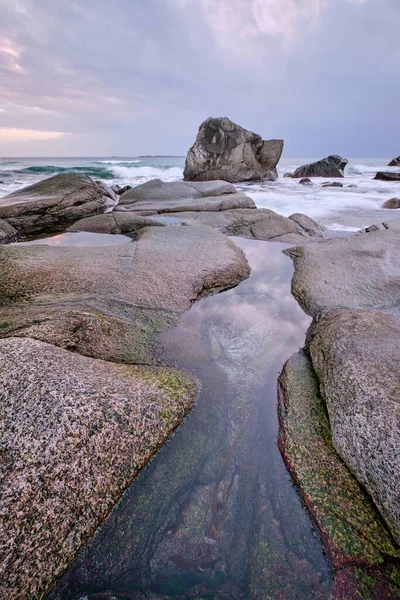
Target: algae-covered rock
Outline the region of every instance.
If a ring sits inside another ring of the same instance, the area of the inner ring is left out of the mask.
[[[0,530],[0,595],[8,600],[41,598],[46,589],[69,564],[82,544],[86,542],[134,477],[183,418],[191,407],[197,387],[193,378],[174,369],[120,365],[84,357],[36,340],[12,338],[0,341],[0,378],[1,456],[0,513],[2,526]]]
[[[324,401],[319,394],[319,386],[310,360],[305,352],[299,352],[288,360],[280,377],[279,400],[280,425],[279,446],[285,462],[297,485],[305,504],[311,515],[321,536],[324,547],[335,573],[334,589],[331,596],[331,600],[367,598],[377,600],[382,598],[395,600],[400,592],[400,570],[393,565],[399,552],[372,501],[338,455],[332,443],[329,419]]]

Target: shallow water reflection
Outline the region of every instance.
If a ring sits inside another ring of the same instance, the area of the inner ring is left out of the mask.
[[[195,374],[203,384],[197,406],[175,435],[128,489],[121,501],[50,597],[54,600],[146,599],[177,598],[248,600],[273,600],[328,599],[331,584],[329,571],[320,545],[283,463],[276,444],[278,426],[276,403],[276,379],[285,360],[302,345],[309,320],[290,294],[291,261],[282,254],[283,244],[234,239],[244,249],[252,267],[252,277],[237,288],[200,301],[186,314],[179,325],[164,335],[166,362],[184,367]]]

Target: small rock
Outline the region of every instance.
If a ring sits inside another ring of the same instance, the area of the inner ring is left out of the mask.
[[[342,183],[338,182],[327,182],[322,184],[321,187],[331,187],[342,188],[344,187]]]
[[[382,208],[391,209],[396,209],[400,208],[400,199],[398,198],[391,198],[383,203]]]
[[[299,184],[306,185],[314,185],[312,181],[308,178],[304,178],[299,181]]]
[[[395,167],[400,166],[400,156],[399,156],[395,158],[387,165],[389,166],[393,166]]]
[[[291,178],[293,177],[293,173],[290,173],[288,172],[284,174],[283,177],[287,178]]]
[[[384,172],[378,172],[374,178],[376,180],[388,181],[391,182],[400,181],[400,173]]]

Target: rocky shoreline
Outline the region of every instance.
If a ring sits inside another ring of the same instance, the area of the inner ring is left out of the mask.
[[[328,239],[326,230],[306,215],[296,213],[287,218],[267,209],[257,209],[252,199],[235,188],[231,182],[275,179],[283,141],[265,140],[226,119],[209,119],[201,125],[198,136],[188,155],[184,182],[166,183],[156,179],[130,189],[112,190],[103,183],[75,173],[57,175],[0,199],[0,350],[2,453],[0,591],[9,600],[27,597],[40,598],[75,557],[80,547],[91,537],[131,481],[191,409],[199,384],[191,375],[161,366],[160,335],[177,322],[197,299],[234,287],[249,276],[250,269],[244,254],[226,235],[294,244],[285,252],[294,262],[292,293],[312,320],[305,349],[286,362],[279,384],[280,450],[319,531],[334,573],[332,600],[362,597],[395,599],[400,591],[399,551],[400,535],[398,424],[400,366],[400,265],[398,254],[400,227],[396,211],[391,219],[354,236]],[[127,245],[79,247],[13,245],[15,241],[37,239],[66,232],[129,236]],[[334,155],[298,170],[292,177],[342,177],[347,160]]]

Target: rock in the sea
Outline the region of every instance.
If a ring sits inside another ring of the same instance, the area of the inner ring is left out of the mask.
[[[145,227],[152,226],[162,226],[162,223],[159,223],[154,220],[136,214],[117,212],[113,212],[82,219],[74,223],[67,231],[72,232],[87,232],[113,234],[122,234],[130,236],[135,236],[139,230]]]
[[[400,317],[373,311],[342,311],[329,312],[321,317],[313,329],[310,350],[313,364],[328,411],[334,446],[356,477],[371,495],[398,543],[400,543],[400,458],[399,454],[400,426]]]
[[[299,182],[299,184],[306,185],[314,185],[312,181],[307,177],[308,178],[302,178]]]
[[[0,261],[2,268],[0,283],[0,337],[30,337],[90,356],[119,362],[154,364],[159,359],[157,339],[160,332],[177,321],[181,315],[199,297],[236,285],[249,274],[249,266],[242,252],[223,234],[207,227],[152,227],[140,229],[138,242],[105,247],[61,247],[40,245],[24,246],[0,246]]]
[[[0,243],[2,243],[6,242],[11,239],[17,234],[17,230],[11,225],[6,221],[2,219],[0,219]]]
[[[64,173],[44,180],[10,194],[0,199],[0,219],[4,219],[16,229],[20,235],[39,235],[59,232],[63,231],[74,222],[82,218],[105,212],[112,209],[116,201],[114,192],[103,183],[96,183],[89,177],[75,173],[68,174]]]
[[[292,178],[319,177],[344,177],[344,170],[348,162],[348,160],[336,155],[331,155],[317,162],[302,166],[295,170]]]
[[[216,228],[228,235],[254,239],[273,241],[292,244],[301,244],[327,237],[324,229],[306,215],[296,214],[286,217],[280,215],[269,209],[237,209],[217,212],[184,212],[170,213],[169,215],[180,220],[183,224],[199,224]]]
[[[290,248],[283,251],[294,260],[295,271],[292,281],[292,292],[302,307],[308,314],[314,316],[329,310],[345,308],[352,309],[372,308],[395,312],[399,312],[400,284],[400,255],[398,251],[400,243],[400,227],[396,227],[394,223],[390,223],[389,228],[368,233],[336,238],[305,246]]]
[[[42,597],[53,582],[69,565],[79,549],[92,535],[134,477],[189,411],[198,386],[191,376],[173,369],[122,365],[84,357],[36,340],[11,338],[0,341],[1,420],[0,549],[0,596],[8,600],[37,599]]]
[[[400,181],[400,173],[390,172],[378,172],[373,179],[378,180],[392,182]]]
[[[283,177],[287,178],[291,178],[293,177],[293,173],[288,172],[284,174]]]
[[[255,208],[255,203],[251,198],[242,193],[238,193],[233,185],[224,181],[196,182],[165,182],[158,179],[152,180],[133,188],[122,195],[117,210],[127,210],[139,213],[151,214],[187,211],[222,211],[239,208]]]
[[[344,187],[342,183],[338,182],[326,182],[321,185],[321,187],[333,187],[342,188]]]
[[[390,162],[389,162],[388,166],[400,167],[400,156],[399,156],[395,158]]]
[[[283,140],[269,140],[265,141],[258,135],[241,127],[227,118],[209,118],[202,123],[199,129],[195,143],[188,152],[184,172],[184,179],[190,181],[224,180],[233,183],[243,181],[275,180],[277,176],[276,167],[283,151]]]
[[[398,198],[391,198],[383,203],[382,208],[391,209],[396,209],[400,208],[400,199]]]
[[[398,554],[397,548],[371,499],[338,455],[334,447],[325,402],[320,394],[319,383],[308,355],[303,350],[290,358],[285,365],[279,381],[279,413],[280,427],[278,444],[286,465],[298,486],[301,496],[321,537],[327,556],[332,566],[333,586],[330,596],[331,600],[363,598],[395,600],[399,597],[400,585],[395,583],[400,571],[387,559],[395,561]],[[363,421],[363,426],[374,428],[372,421]],[[341,390],[351,404],[347,388]],[[371,416],[375,409],[379,412],[381,408],[370,406]],[[353,378],[358,376],[356,370],[349,375]],[[372,433],[376,440],[378,429]],[[341,374],[336,372],[335,376],[340,378]],[[358,436],[355,429],[354,440]],[[361,364],[361,373],[365,372]],[[343,375],[342,386],[345,387]]]

